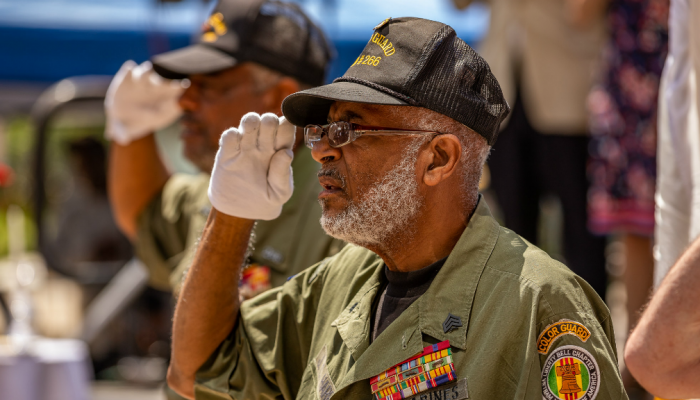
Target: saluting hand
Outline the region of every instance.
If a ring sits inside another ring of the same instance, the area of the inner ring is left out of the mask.
[[[295,129],[284,117],[280,118],[270,112],[261,116],[255,113],[248,113],[241,120],[239,128],[231,128],[224,132],[220,140],[220,147],[216,156],[208,193],[212,205],[220,212],[245,219],[270,220],[277,218],[281,214],[282,205],[289,200],[293,191],[293,185],[291,165],[292,160]]]
[[[184,88],[181,81],[168,80],[159,76],[153,69],[151,63],[147,61],[139,65],[130,60],[124,63],[111,82],[106,94],[105,103],[105,109],[107,117],[106,138],[122,145],[126,145],[172,123],[181,115],[182,111],[178,104],[178,99],[182,95]]]

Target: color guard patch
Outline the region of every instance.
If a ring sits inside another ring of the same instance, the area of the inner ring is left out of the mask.
[[[562,399],[567,400],[595,400],[600,387],[600,371],[597,363],[591,354],[577,346],[567,345],[556,349],[547,359],[542,370],[542,391],[544,400]]]
[[[589,330],[580,323],[569,320],[561,320],[546,327],[543,332],[539,336],[537,342],[537,346],[539,354],[547,354],[551,346],[555,340],[564,335],[575,335],[584,342],[585,342],[589,339],[591,334]]]

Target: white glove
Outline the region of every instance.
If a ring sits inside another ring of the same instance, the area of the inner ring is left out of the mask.
[[[219,211],[229,215],[248,219],[271,220],[280,216],[283,204],[287,202],[292,195],[293,187],[291,164],[293,157],[292,147],[294,143],[295,127],[283,117],[279,118],[270,112],[261,116],[252,112],[245,115],[241,120],[239,128],[230,128],[222,134],[211,177],[208,194],[212,205]]]
[[[150,133],[167,126],[173,122],[181,115],[182,111],[178,104],[178,100],[184,90],[182,82],[178,81],[167,80],[161,77],[154,71],[150,62],[145,62],[137,66],[135,62],[130,60],[124,63],[111,82],[106,94],[105,107],[107,118],[106,130],[105,134],[107,139],[115,141],[121,145],[125,145]]]

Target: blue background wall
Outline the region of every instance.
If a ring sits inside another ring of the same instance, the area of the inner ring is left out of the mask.
[[[113,75],[125,60],[130,59],[141,62],[156,54],[188,45],[213,6],[213,3],[199,0],[184,0],[178,3],[159,4],[154,0],[0,0],[0,81],[40,82],[51,83],[70,76],[85,75]],[[476,5],[461,13],[454,9],[450,0],[388,0],[380,3],[369,0],[306,0],[299,2],[328,33],[337,50],[337,58],[331,66],[328,76],[329,80],[341,75],[363,49],[375,25],[387,17],[409,15],[438,20],[452,25],[463,39],[472,45],[479,40],[487,27],[488,12],[485,7]]]

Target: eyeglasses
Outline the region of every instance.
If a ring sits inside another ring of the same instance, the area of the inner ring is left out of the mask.
[[[331,147],[336,148],[346,145],[354,141],[362,135],[416,135],[439,134],[439,132],[418,130],[411,130],[371,126],[365,126],[343,121],[336,121],[324,126],[316,125],[307,125],[304,129],[304,137],[306,146],[313,149],[314,143],[319,142],[325,134],[328,136],[328,140]]]

